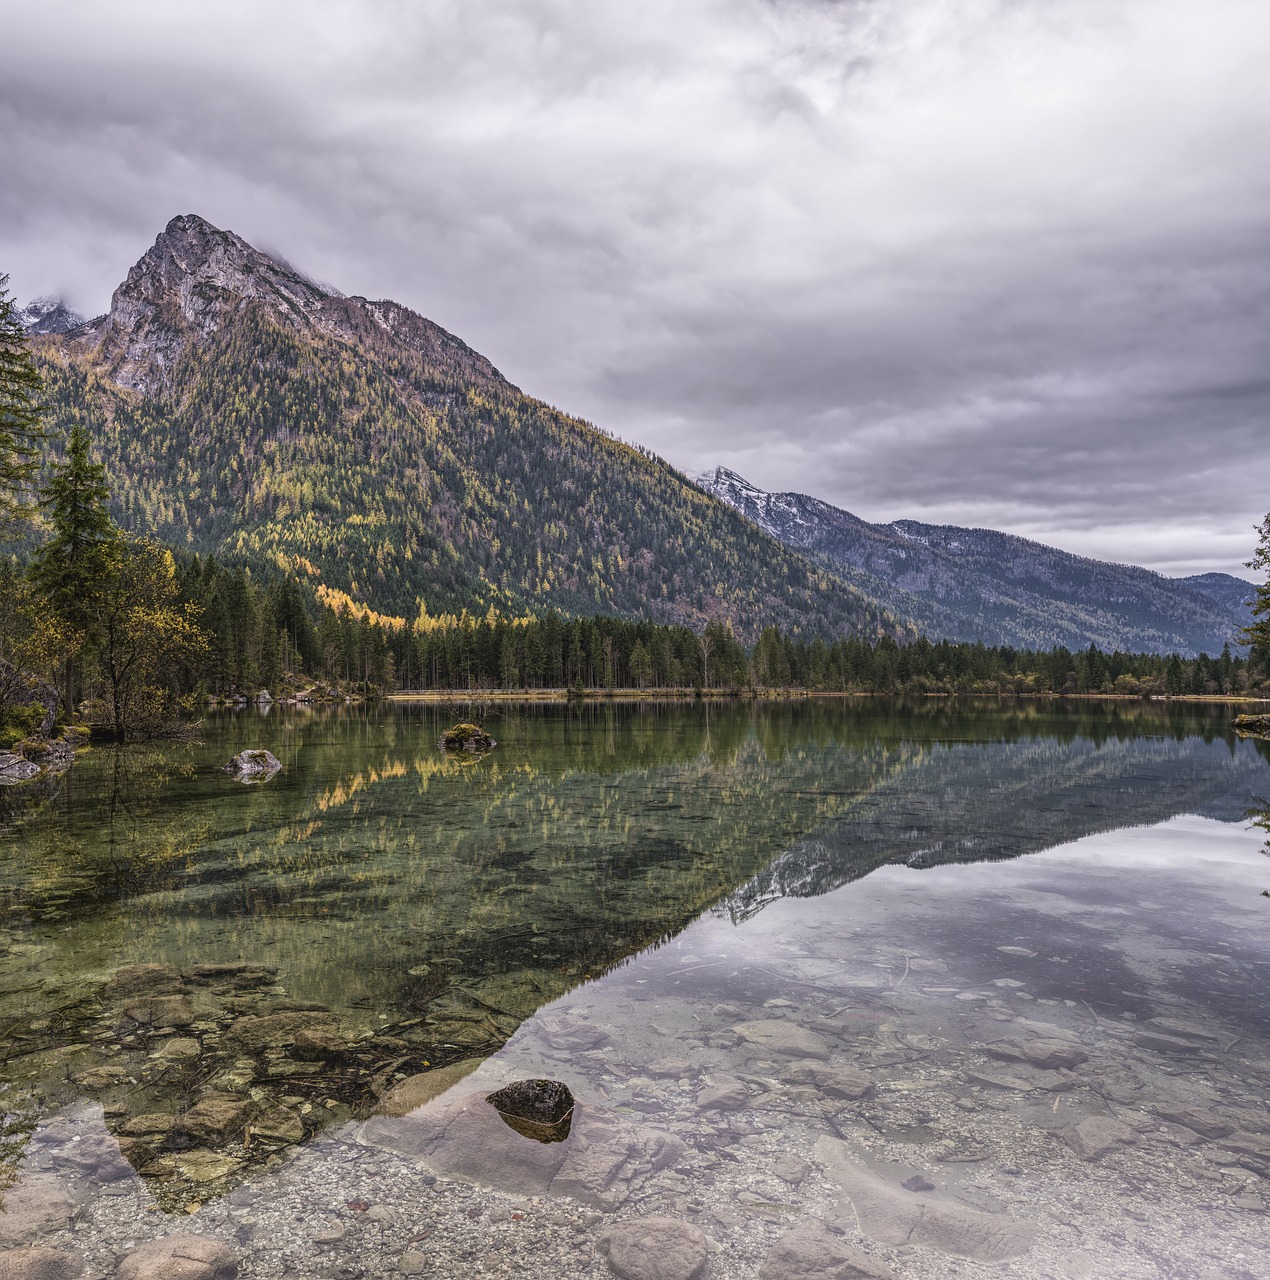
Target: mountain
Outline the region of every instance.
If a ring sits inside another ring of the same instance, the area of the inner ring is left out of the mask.
[[[398,303],[345,296],[195,215],[174,218],[115,291],[107,315],[34,343],[56,429],[79,419],[90,425],[124,526],[152,532],[170,544],[256,563],[296,567],[319,585],[396,615],[469,610],[603,612],[697,625],[724,616],[747,638],[763,625],[823,633],[909,634],[912,630],[823,565],[814,565],[667,465],[524,393],[457,337]]]
[[[17,311],[17,318],[30,335],[62,334],[85,323],[85,318],[71,308],[60,298],[47,296],[35,299],[26,306]]]
[[[820,559],[898,615],[912,618],[927,635],[1028,648],[1082,648],[1094,643],[1104,650],[1217,654],[1249,620],[1246,603],[1255,589],[1244,580],[1220,573],[1172,580],[1146,569],[1086,559],[1030,540],[990,530],[931,525],[908,520],[875,525],[806,494],[766,492],[721,466],[698,478],[699,486],[741,512],[786,545]]]

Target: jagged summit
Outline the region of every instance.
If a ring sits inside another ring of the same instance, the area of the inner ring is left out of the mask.
[[[32,300],[26,307],[17,310],[17,319],[30,334],[39,336],[65,333],[85,323],[87,319],[71,308],[62,298],[54,296],[43,296]]]
[[[170,393],[177,362],[193,347],[204,347],[228,323],[252,311],[262,311],[273,322],[294,329],[311,330],[352,343],[402,344],[433,365],[456,370],[478,381],[503,379],[493,365],[439,326],[396,302],[347,296],[308,277],[281,258],[257,249],[233,231],[218,228],[196,213],[173,217],[114,292],[109,313],[70,333],[78,345],[107,364],[112,382],[148,394]]]
[[[294,270],[256,249],[232,231],[219,229],[198,215],[174,216],[116,291],[112,302],[111,319],[117,324],[127,320],[135,308],[178,300],[186,319],[198,325],[231,300],[261,299],[276,307],[309,314],[331,294]]]

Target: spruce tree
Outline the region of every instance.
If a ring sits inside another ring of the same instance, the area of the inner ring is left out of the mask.
[[[119,535],[107,509],[108,494],[102,465],[91,461],[89,434],[81,423],[73,426],[64,461],[56,467],[40,495],[40,506],[52,525],[52,538],[37,551],[30,570],[32,580],[48,600],[52,612],[83,640],[89,640],[95,598],[117,561]],[[76,676],[73,652],[67,652],[64,668],[64,694],[68,710],[76,704]]]
[[[26,334],[7,291],[7,275],[0,275],[0,532],[8,532],[32,513],[31,488],[46,433],[43,426],[43,409],[40,403],[41,380],[28,351]]]
[[[1250,646],[1252,654],[1270,669],[1270,578],[1265,582],[1258,586],[1251,607],[1254,620],[1242,631],[1241,640]],[[1246,563],[1249,568],[1270,572],[1270,513],[1257,528],[1260,538],[1259,545],[1251,560]]]

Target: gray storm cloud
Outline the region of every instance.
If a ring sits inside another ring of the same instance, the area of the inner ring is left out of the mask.
[[[197,211],[347,291],[398,298],[459,333],[526,389],[658,451],[688,471],[723,462],[767,488],[801,488],[871,518],[909,517],[1010,528],[1081,552],[1176,571],[1239,570],[1270,500],[1270,168],[1263,161],[1270,111],[1270,7],[1253,0],[859,0],[847,2],[648,0],[643,4],[334,2],[92,5],[76,0],[53,8],[3,4],[7,70],[0,89],[0,262],[20,298],[57,290],[91,313],[173,213]]]

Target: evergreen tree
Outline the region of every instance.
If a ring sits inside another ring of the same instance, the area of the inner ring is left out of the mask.
[[[0,531],[7,532],[32,513],[31,486],[46,435],[43,425],[43,409],[39,399],[42,383],[28,350],[25,330],[17,319],[16,310],[7,290],[8,276],[0,276]]]
[[[1270,667],[1270,576],[1258,587],[1250,608],[1254,619],[1242,632],[1241,639],[1250,646],[1252,653],[1263,665]],[[1246,563],[1248,568],[1265,571],[1270,575],[1270,513],[1258,528],[1260,540],[1252,559]]]
[[[56,467],[40,496],[40,506],[52,525],[52,538],[38,550],[31,567],[32,580],[48,601],[52,611],[82,641],[89,638],[94,598],[102,583],[110,574],[118,551],[119,535],[107,509],[108,494],[102,465],[91,460],[88,431],[77,422],[71,432],[65,461]],[[67,647],[63,672],[65,701],[68,709],[76,704],[75,642]]]

